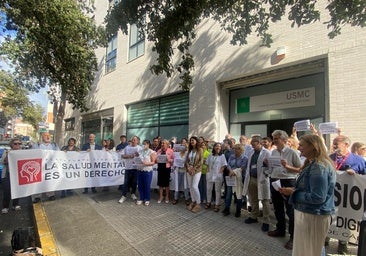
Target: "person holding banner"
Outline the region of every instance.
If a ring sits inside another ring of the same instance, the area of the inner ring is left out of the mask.
[[[136,202],[137,205],[141,205],[143,202],[146,206],[150,205],[151,196],[150,192],[153,173],[153,166],[156,160],[156,152],[150,149],[151,144],[149,140],[143,140],[143,149],[138,152],[141,163],[139,164],[135,162],[138,170],[137,175],[137,182],[139,194],[139,198]]]
[[[89,134],[89,138],[88,136],[89,141],[90,142],[86,143],[82,146],[81,151],[87,151],[89,152],[91,150],[102,150],[103,148],[103,146],[96,144],[95,139],[96,136],[93,134]],[[97,191],[95,187],[91,187],[92,193],[97,193]],[[87,194],[88,192],[88,188],[84,188],[83,194]]]
[[[62,147],[61,150],[62,151],[66,151],[64,152],[71,151],[80,151],[80,150],[76,145],[76,139],[74,138],[69,138],[68,143],[68,144]],[[73,193],[74,192],[70,189],[66,190],[62,190],[61,193],[61,198],[67,197],[65,196],[67,195],[72,195]]]
[[[58,145],[54,142],[51,142],[51,136],[49,132],[43,132],[41,135],[42,141],[41,143],[37,143],[32,146],[32,150],[33,149],[52,150],[59,151],[60,149]],[[48,198],[48,200],[52,201],[56,199],[54,191],[50,191],[45,193]],[[32,200],[36,203],[41,201],[41,194],[36,194],[38,195],[33,195],[34,200]]]
[[[169,202],[169,197],[170,187],[169,185],[170,181],[171,167],[173,163],[174,159],[174,152],[170,147],[170,142],[165,139],[161,141],[161,147],[157,152],[157,161],[156,161],[158,165],[157,172],[158,170],[157,184],[159,187],[159,198],[158,203],[161,203],[163,199],[163,193],[165,190],[165,203],[168,204]]]
[[[334,195],[334,191],[336,179],[336,172],[332,160],[328,157],[326,149],[320,137],[316,135],[309,134],[301,137],[299,147],[300,152],[306,159],[302,167],[298,178],[294,187],[284,187],[279,189],[280,193],[285,196],[290,196],[289,202],[292,204],[295,210],[295,223],[292,256],[311,255],[317,256],[322,254],[325,239],[327,235],[330,226],[331,216],[335,211]]]
[[[0,161],[3,165],[2,177],[3,189],[3,203],[2,201],[3,207],[1,212],[2,214],[6,214],[9,212],[9,208],[11,200],[11,193],[10,176],[10,172],[8,162],[8,155],[9,151],[5,151],[2,156],[1,160]],[[22,143],[19,139],[15,138],[14,138],[9,143],[11,150],[21,150],[21,147]],[[21,210],[21,206],[19,204],[19,200],[20,199],[16,198],[12,200],[13,209],[17,211]]]
[[[333,141],[333,151],[335,152],[330,155],[331,160],[333,161],[337,170],[346,172],[350,175],[361,174],[365,174],[365,160],[360,156],[353,153],[348,150],[351,145],[351,140],[346,136],[342,135],[338,135]],[[343,241],[339,240],[338,247],[338,253],[342,254],[346,254],[348,250],[347,245],[347,241]]]

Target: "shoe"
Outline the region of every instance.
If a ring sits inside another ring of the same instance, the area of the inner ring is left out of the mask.
[[[194,207],[195,205],[196,204],[192,202],[191,204],[187,206],[187,208],[190,212]]]
[[[14,207],[15,212],[16,211],[20,211],[21,210],[21,206],[17,205]]]
[[[244,223],[248,224],[257,223],[258,221],[259,220],[250,217],[246,219],[245,219]]]
[[[165,204],[169,204],[169,200],[165,200]]]
[[[140,205],[144,202],[141,200],[137,200],[136,203],[136,205]]]
[[[94,188],[90,189],[92,190],[92,193],[97,193],[97,190]]]
[[[284,248],[289,249],[287,250],[292,250],[293,246],[293,240],[291,237],[286,244],[285,243]]]
[[[190,201],[189,200],[185,200],[185,205],[188,206],[190,205]]]
[[[248,206],[247,209],[248,212],[251,212],[252,211],[252,207],[250,206]]]
[[[122,204],[122,203],[126,201],[127,198],[124,196],[122,196],[119,200],[118,202]]]
[[[225,208],[222,213],[223,213],[224,216],[226,216],[230,215],[230,210],[227,208]]]
[[[161,204],[161,200],[158,200],[157,203],[160,204]]]
[[[269,228],[269,224],[263,223],[261,229],[263,232],[268,232]]]
[[[144,206],[149,206],[150,205],[150,201],[146,201],[144,204],[146,205]]]
[[[179,201],[174,199],[172,202],[173,205],[176,205],[178,202]]]
[[[235,217],[238,218],[241,216],[241,212],[240,211],[236,211],[235,213]]]
[[[34,198],[33,203],[37,203],[41,202],[41,198]]]
[[[201,208],[200,204],[196,204],[192,209],[191,211],[194,213],[196,213],[200,211],[201,209]]]
[[[9,212],[9,208],[3,208],[1,212],[3,214],[7,214]]]
[[[48,197],[49,202],[50,201],[52,201],[56,200],[55,196],[52,196]]]
[[[206,209],[210,209],[211,207],[211,203],[206,203],[204,208]]]
[[[137,198],[135,194],[131,194],[131,198],[134,200],[137,200]]]
[[[338,248],[337,250],[338,254],[343,255],[347,254],[348,252],[347,243],[343,243],[339,242],[338,244]]]
[[[280,232],[280,231],[276,229],[277,230],[270,231],[268,232],[268,236],[275,237],[285,237],[286,233],[285,235],[285,232]]]
[[[220,209],[219,205],[215,205],[214,210],[214,212],[219,212],[220,210]]]
[[[324,244],[324,246],[329,246],[330,241],[330,237],[326,237]]]

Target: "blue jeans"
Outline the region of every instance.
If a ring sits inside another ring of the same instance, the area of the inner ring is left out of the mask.
[[[153,173],[152,171],[138,171],[137,174],[137,180],[139,195],[140,200],[143,201],[150,201],[151,197],[150,191]]]
[[[124,182],[122,194],[124,196],[126,196],[129,191],[129,190],[131,186],[131,194],[135,194],[136,193],[137,183],[137,170],[135,169],[128,169],[130,170],[125,170]]]
[[[200,194],[201,200],[201,202],[207,202],[207,187],[206,174],[201,174],[201,176],[198,187],[199,187]]]
[[[230,210],[231,203],[232,199],[232,194],[233,194],[231,186],[226,186],[225,195],[225,208]],[[242,207],[242,199],[240,194],[239,197],[235,199],[236,207],[236,212],[240,212]]]

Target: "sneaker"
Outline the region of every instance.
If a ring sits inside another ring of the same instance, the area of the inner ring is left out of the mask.
[[[131,198],[134,200],[137,200],[137,198],[135,194],[131,194]]]
[[[16,211],[20,211],[21,210],[21,206],[17,205],[14,207],[15,212]]]
[[[7,214],[9,212],[9,208],[3,208],[1,212],[3,214]]]
[[[140,205],[144,202],[141,200],[137,200],[136,203],[136,205]]]
[[[122,204],[122,203],[126,201],[127,198],[124,196],[122,196],[119,200],[118,202]]]
[[[150,201],[146,201],[145,204],[145,206],[149,206],[150,205]]]
[[[37,203],[41,202],[41,198],[37,197],[38,198],[34,198],[33,203]]]
[[[247,224],[257,223],[258,221],[259,220],[250,217],[244,220],[246,221],[243,221]]]
[[[230,210],[227,208],[225,208],[222,212],[224,216],[226,216],[230,215]]]
[[[263,232],[268,232],[269,228],[269,224],[265,223],[263,223],[261,229]]]

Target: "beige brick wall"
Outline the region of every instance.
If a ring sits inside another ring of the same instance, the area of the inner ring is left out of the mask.
[[[326,114],[330,118],[326,121],[338,121],[344,133],[350,136],[353,141],[360,140],[366,142],[366,131],[364,127],[363,112],[366,108],[365,104],[366,36],[366,29],[348,27],[343,27],[341,35],[332,40],[327,37],[328,31],[323,23],[327,18],[327,14],[323,13],[320,22],[292,29],[289,21],[281,21],[271,26],[274,42],[271,48],[260,47],[260,40],[252,34],[248,39],[248,45],[240,46],[233,46],[229,43],[231,36],[220,30],[219,25],[211,20],[205,20],[198,26],[196,39],[192,50],[196,64],[193,83],[190,94],[190,106],[189,135],[200,135],[213,140],[221,140],[228,131],[229,123],[229,93],[220,89],[218,82],[257,73],[261,73],[265,70],[278,68],[311,59],[328,58],[328,69],[326,73],[326,86],[329,90],[329,99],[324,100],[330,104]],[[128,62],[128,37],[119,33],[118,38],[118,47],[117,70],[108,74],[104,73],[105,48],[97,51],[101,69],[88,101],[91,108],[90,113],[110,108],[114,108],[114,137],[117,142],[120,134],[125,133],[126,109],[127,104],[180,91],[178,73],[168,80],[165,75],[155,76],[149,70],[155,59],[150,50],[151,44],[146,43],[145,54],[134,61]],[[286,57],[280,62],[275,64],[271,61],[276,50],[280,46],[286,46]],[[101,21],[107,7],[103,1],[96,1],[98,10],[97,19]],[[72,111],[67,111],[68,116],[73,115]],[[73,114],[80,117],[80,112]]]

